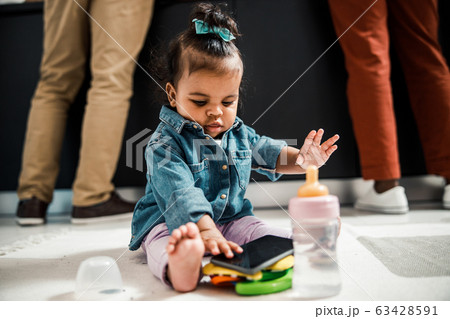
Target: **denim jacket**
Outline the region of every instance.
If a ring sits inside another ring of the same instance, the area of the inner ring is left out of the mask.
[[[165,222],[170,232],[188,222],[197,222],[205,214],[209,214],[216,224],[224,224],[236,219],[253,214],[251,202],[244,197],[252,169],[267,176],[274,181],[282,175],[275,172],[277,160],[282,148],[286,146],[286,142],[259,135],[251,128],[243,124],[242,120],[237,117],[231,128],[224,133],[220,145],[210,136],[204,133],[203,128],[197,123],[186,119],[167,106],[163,106],[160,115],[161,122],[151,137],[146,149],[147,173],[147,183],[144,196],[136,203],[132,223],[132,236],[129,248],[134,251],[139,248],[143,239],[155,225]]]

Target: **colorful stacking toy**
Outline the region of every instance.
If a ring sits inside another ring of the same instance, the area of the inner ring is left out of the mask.
[[[283,291],[292,287],[292,268],[294,264],[294,258],[292,254],[280,260],[268,267],[252,275],[247,274],[223,267],[217,266],[211,263],[208,264],[203,267],[203,274],[210,276],[212,284],[219,287],[226,287],[235,286],[235,291],[241,295],[256,295],[269,294]]]

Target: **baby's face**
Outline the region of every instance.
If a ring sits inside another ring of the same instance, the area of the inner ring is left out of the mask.
[[[218,138],[233,125],[236,117],[239,94],[239,89],[242,77],[242,73],[241,69],[217,74],[219,73],[205,69],[201,69],[190,74],[186,71],[184,71],[175,88],[169,83],[166,88],[171,106],[176,108],[178,113],[185,118],[196,122],[202,126],[206,134],[214,138]]]

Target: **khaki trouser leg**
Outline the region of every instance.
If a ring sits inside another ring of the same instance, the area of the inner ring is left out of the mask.
[[[82,142],[79,163],[75,180],[73,186],[73,205],[78,206],[88,206],[107,200],[114,187],[112,179],[116,170],[129,108],[129,100],[132,94],[132,82],[136,59],[143,45],[148,28],[153,8],[153,1],[147,0],[106,0],[104,1],[92,1],[90,8],[91,23],[91,63],[92,83],[88,95],[88,100],[84,115],[82,131]]]
[[[72,1],[46,0],[44,11],[44,36],[43,53],[40,70],[41,76],[33,97],[31,103],[23,152],[22,167],[19,178],[18,195],[19,199],[25,199],[34,196],[46,202],[51,202],[55,183],[59,170],[60,155],[66,124],[68,110],[75,97],[84,78],[85,63],[88,50],[88,23],[86,15],[79,10],[76,4]],[[87,6],[87,1],[80,0],[80,5]]]

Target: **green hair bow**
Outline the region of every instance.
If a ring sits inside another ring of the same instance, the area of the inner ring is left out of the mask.
[[[236,39],[233,35],[229,29],[214,26],[212,27],[206,22],[198,19],[194,19],[191,21],[195,23],[196,34],[209,34],[207,33],[215,34],[221,37],[224,41],[228,42],[232,40]]]

